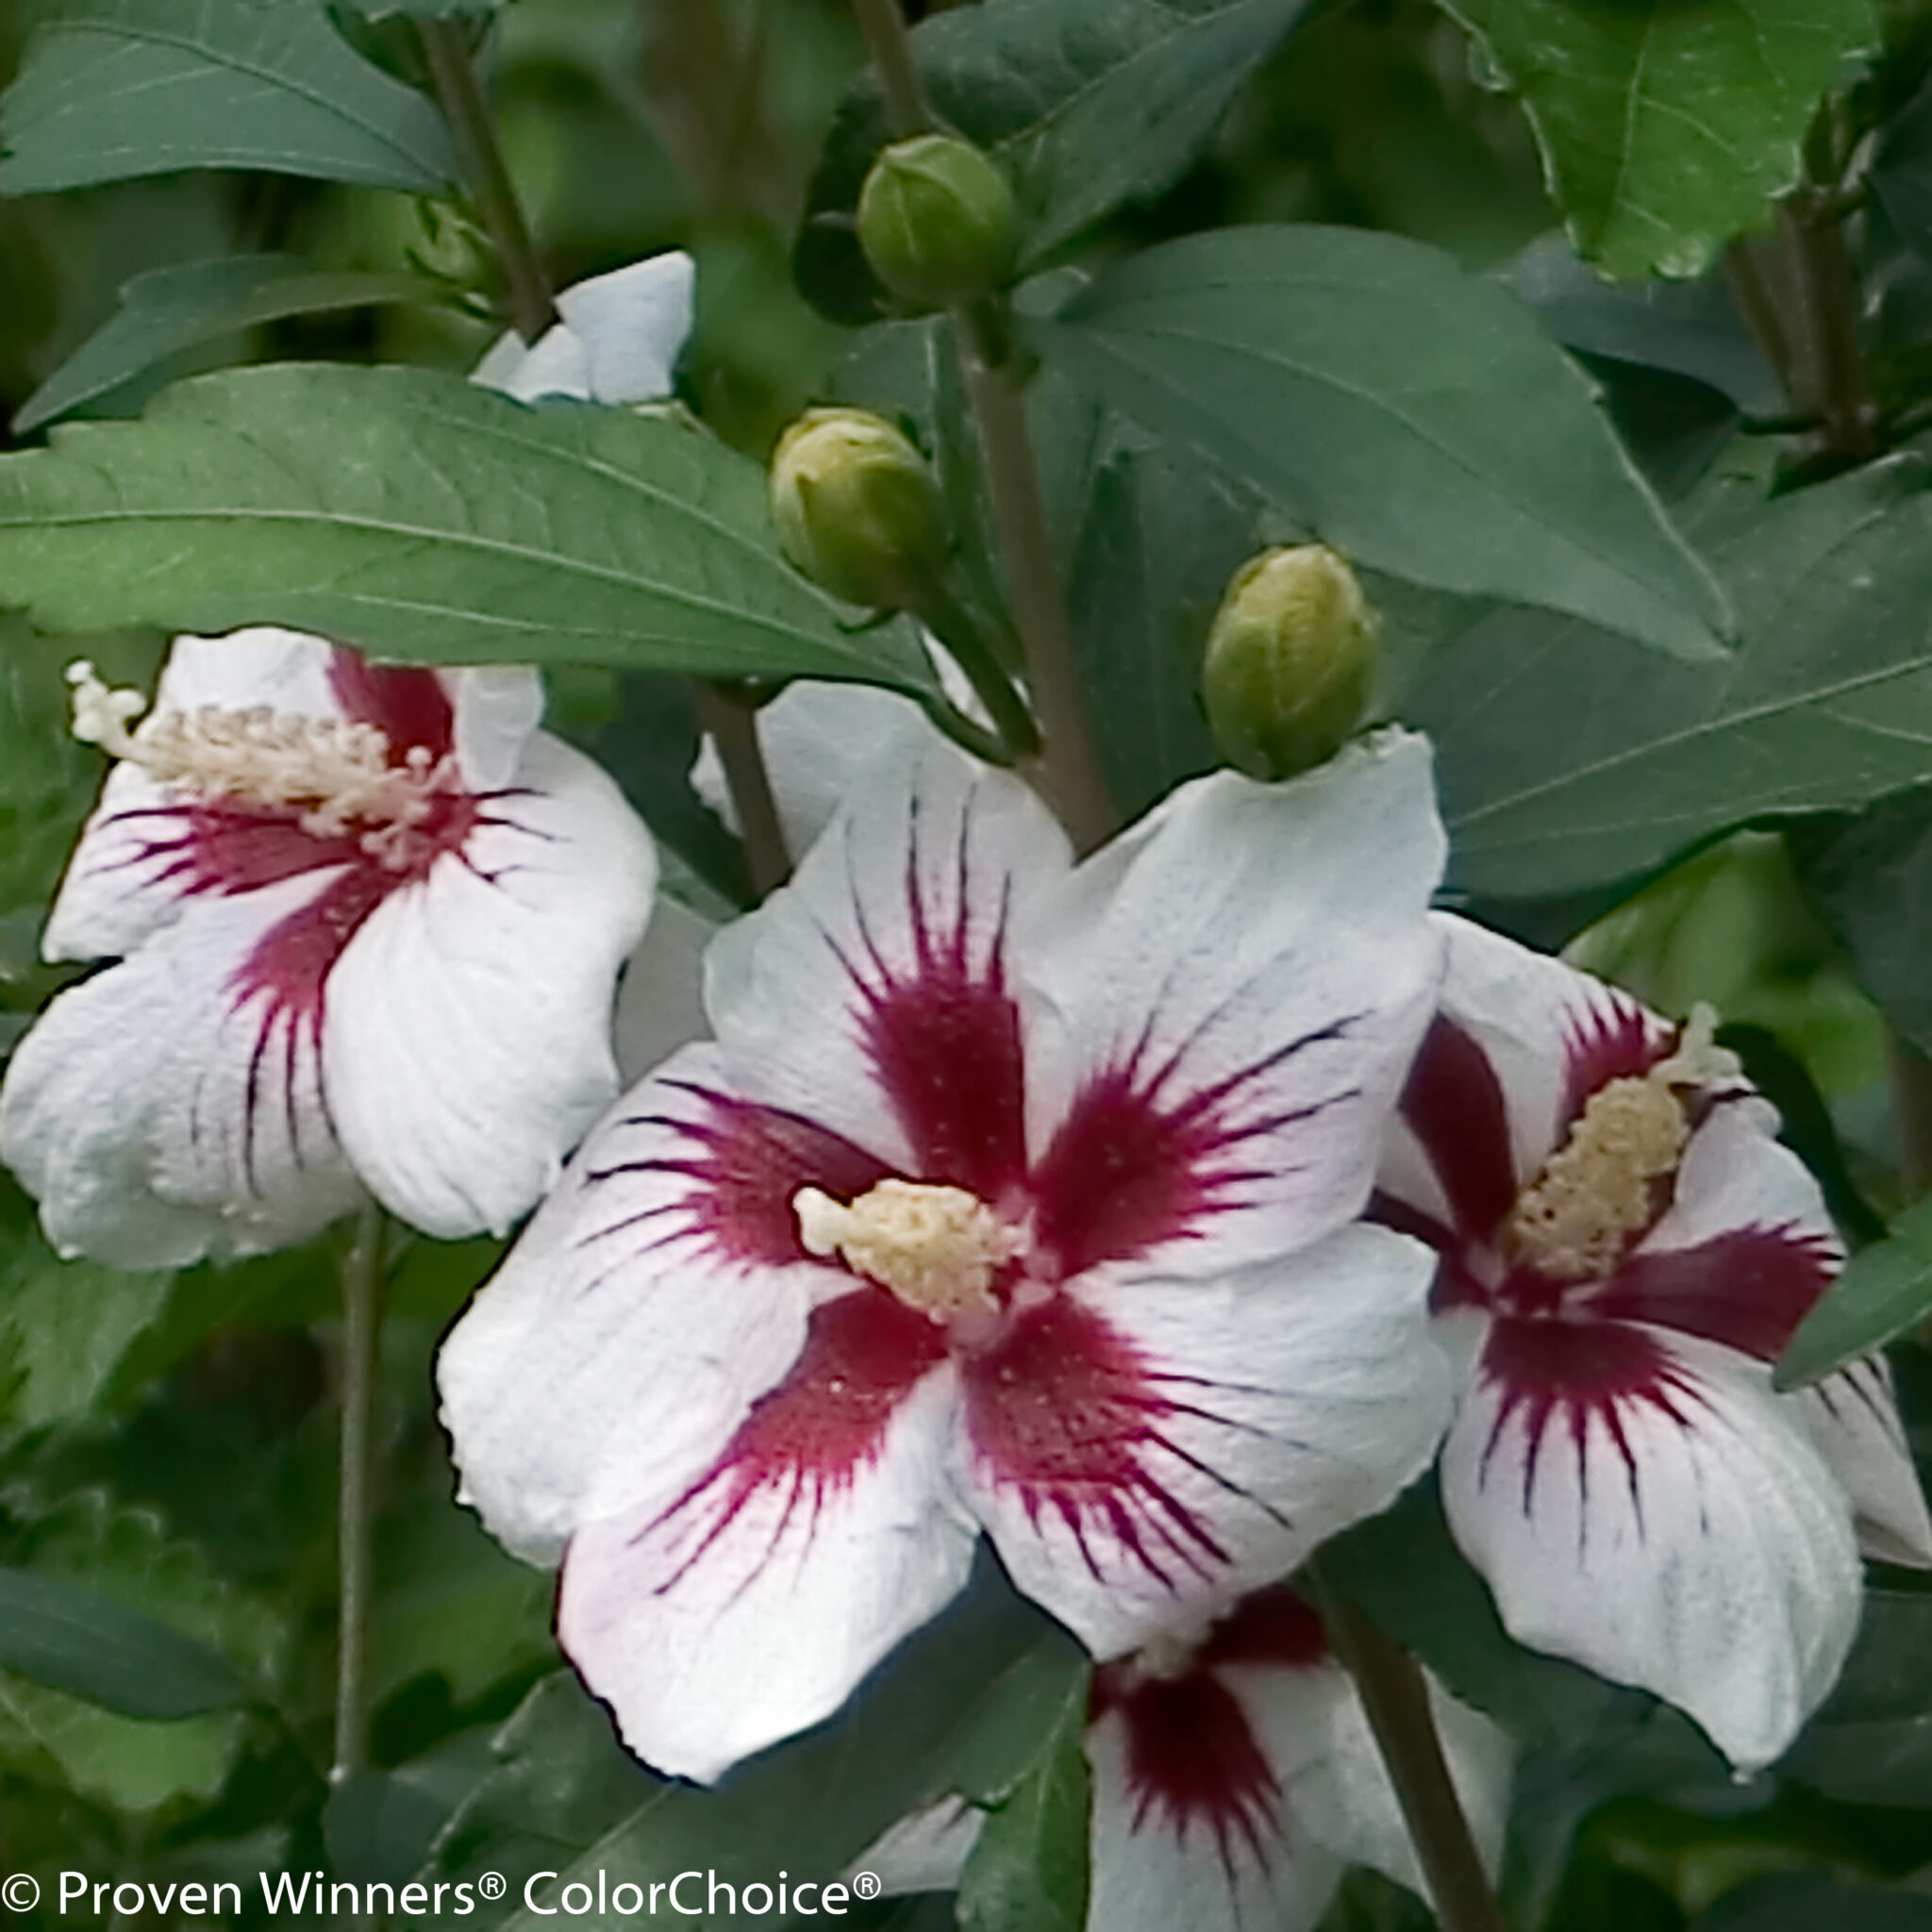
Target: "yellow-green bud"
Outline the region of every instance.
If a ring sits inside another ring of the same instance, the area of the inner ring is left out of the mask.
[[[798,570],[842,599],[877,609],[915,606],[944,565],[945,543],[939,491],[926,460],[906,436],[881,417],[855,408],[810,408],[786,430],[775,450],[769,475],[771,505],[782,549]]]
[[[1348,564],[1324,545],[1303,545],[1265,551],[1236,572],[1211,629],[1204,660],[1203,690],[1208,721],[1219,747],[1231,763],[1253,776],[1269,779],[1291,776],[1329,758],[1357,726],[1372,691],[1380,624]]]
[[[861,245],[873,269],[891,292],[923,307],[939,308],[988,293],[1001,285],[1011,266],[1016,245],[1015,209],[1010,188],[997,165],[974,146],[950,136],[924,135],[893,144],[882,152],[864,181],[857,220]]]

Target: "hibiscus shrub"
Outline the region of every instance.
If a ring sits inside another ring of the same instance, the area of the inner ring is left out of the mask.
[[[1932,10],[1920,0],[51,0],[0,25],[0,1903],[29,1917],[703,1922],[1059,1932],[1932,1925],[1932,1526],[1920,1476],[1932,1400]]]

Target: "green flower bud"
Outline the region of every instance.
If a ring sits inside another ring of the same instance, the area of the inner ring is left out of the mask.
[[[901,608],[918,604],[943,566],[946,549],[939,492],[930,469],[917,448],[893,425],[865,410],[831,408],[809,409],[784,432],[773,458],[769,480],[772,511],[784,553],[800,571],[841,599],[875,608]]]
[[[865,180],[858,209],[858,233],[865,255],[881,282],[896,295],[924,307],[939,308],[989,293],[1002,283],[1011,265],[1017,243],[1013,193],[998,167],[979,150],[951,136],[924,135],[893,144],[881,153]]]
[[[1203,689],[1208,721],[1219,748],[1234,766],[1260,779],[1284,778],[1310,769],[1331,757],[1357,726],[1370,696],[1376,666],[1379,622],[1348,564],[1324,545],[1274,548],[1248,561],[1234,575],[1211,629],[1205,657]]]

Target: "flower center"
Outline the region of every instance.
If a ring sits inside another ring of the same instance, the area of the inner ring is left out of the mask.
[[[1715,1014],[1707,1005],[1694,1008],[1676,1050],[1642,1075],[1613,1078],[1591,1096],[1563,1144],[1517,1199],[1504,1225],[1505,1247],[1549,1277],[1567,1280],[1601,1278],[1616,1269],[1629,1239],[1652,1221],[1655,1185],[1675,1174],[1690,1135],[1689,1089],[1741,1077],[1738,1057],[1713,1043]]]
[[[990,1290],[997,1270],[1020,1252],[1024,1239],[970,1191],[957,1187],[888,1178],[846,1206],[812,1187],[800,1190],[791,1201],[804,1248],[816,1257],[840,1256],[856,1271],[889,1289],[905,1304],[941,1324],[962,1315],[996,1313],[998,1306]]]
[[[386,733],[373,724],[348,719],[277,712],[267,707],[154,712],[131,734],[127,725],[146,707],[142,694],[130,689],[109,690],[84,659],[70,666],[75,736],[146,771],[158,781],[213,797],[298,810],[300,828],[317,838],[339,838],[358,827],[359,849],[389,870],[403,872],[416,863],[426,841],[421,829],[434,811],[436,799],[462,790],[454,757],[414,746],[396,763]]]

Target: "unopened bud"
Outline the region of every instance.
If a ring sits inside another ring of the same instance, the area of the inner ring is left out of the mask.
[[[878,608],[900,608],[918,604],[944,564],[945,545],[939,492],[929,466],[911,441],[885,419],[860,409],[810,408],[785,431],[774,453],[770,473],[771,508],[785,554],[801,572],[845,601]]]
[[[1263,779],[1289,777],[1328,759],[1357,727],[1368,702],[1375,671],[1379,622],[1348,564],[1324,545],[1306,545],[1269,550],[1243,565],[1233,578],[1208,637],[1202,683],[1208,722],[1221,751],[1240,769]]]
[[[976,148],[951,136],[924,135],[893,144],[881,153],[864,182],[858,209],[858,235],[874,272],[892,293],[924,307],[939,308],[989,293],[1005,280],[1015,253],[1016,223],[1012,193],[999,167]]]

